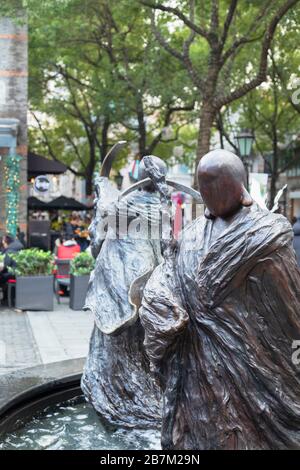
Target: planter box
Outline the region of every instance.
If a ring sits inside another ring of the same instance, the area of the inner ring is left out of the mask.
[[[54,296],[53,287],[53,275],[48,276],[17,276],[16,281],[15,308],[22,310],[44,310],[49,311],[53,310],[53,300]]]
[[[82,310],[84,305],[90,276],[89,275],[77,276],[73,276],[71,273],[70,280],[70,308],[74,310]]]

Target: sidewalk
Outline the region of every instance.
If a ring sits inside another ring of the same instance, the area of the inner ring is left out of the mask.
[[[47,364],[69,359],[74,359],[87,356],[89,340],[93,325],[93,318],[91,312],[76,311],[70,310],[68,306],[68,299],[65,297],[60,305],[56,304],[53,312],[17,312],[13,310],[5,309],[0,308],[0,374],[5,374],[21,368],[30,367],[42,364]]]

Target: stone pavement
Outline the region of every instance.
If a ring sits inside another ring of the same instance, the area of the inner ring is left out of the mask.
[[[68,306],[68,298],[63,298],[60,305],[56,304],[53,312],[17,312],[13,310],[4,309],[0,307],[0,374],[6,374],[12,371],[41,364],[45,364],[83,357],[87,356],[89,340],[93,325],[93,320],[91,312],[76,311],[70,310]]]
[[[41,364],[41,360],[39,354],[38,349],[34,341],[28,318],[26,313],[18,313],[12,310],[3,310],[0,306],[0,374],[8,373],[14,370]]]

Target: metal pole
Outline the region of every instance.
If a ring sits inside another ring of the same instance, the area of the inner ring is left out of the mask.
[[[246,188],[248,192],[249,190],[249,166],[247,161],[245,161],[244,166],[245,164],[246,174]]]

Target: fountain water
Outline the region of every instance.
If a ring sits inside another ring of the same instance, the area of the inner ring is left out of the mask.
[[[152,430],[145,430],[118,428],[115,429],[109,428],[102,424],[92,406],[85,402],[81,395],[72,399],[46,407],[35,415],[30,421],[26,422],[16,430],[3,436],[2,442],[0,442],[0,450],[21,450],[25,449],[38,450],[87,450],[91,449],[98,450],[137,450],[160,449],[160,432]]]

